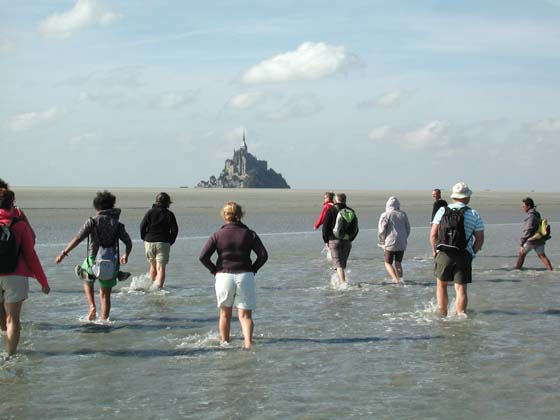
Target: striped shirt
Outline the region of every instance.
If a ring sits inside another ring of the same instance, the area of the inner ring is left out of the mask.
[[[472,247],[474,240],[473,233],[476,231],[484,231],[484,223],[481,217],[476,210],[469,208],[464,214],[464,222],[465,234],[468,239],[467,251],[474,256],[475,254]],[[437,212],[434,217],[432,223],[439,225],[442,217],[445,212],[445,207],[441,207]],[[446,206],[452,209],[458,209],[462,208],[466,206],[466,204],[459,202],[455,202]]]

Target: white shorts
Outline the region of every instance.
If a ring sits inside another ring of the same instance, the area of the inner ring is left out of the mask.
[[[228,273],[223,272],[215,274],[215,287],[218,307],[233,307],[235,302],[236,307],[240,309],[253,310],[256,308],[256,287],[254,273],[250,272],[238,273]]]
[[[0,276],[0,303],[16,303],[27,299],[28,295],[29,287],[29,281],[28,277],[16,275],[10,275],[6,276]]]

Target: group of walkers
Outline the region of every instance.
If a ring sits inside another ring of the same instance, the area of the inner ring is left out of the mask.
[[[464,316],[468,305],[467,285],[472,282],[472,262],[484,243],[484,223],[478,212],[468,206],[472,193],[467,184],[460,182],[452,186],[451,205],[442,199],[440,189],[433,189],[432,194],[434,201],[430,222],[431,226],[429,238],[434,260],[434,272],[436,279],[436,295],[439,311],[442,316],[447,316],[449,299],[447,290],[449,283],[453,283],[456,294],[456,312],[458,316]],[[340,280],[344,284],[346,280],[345,270],[352,243],[358,232],[356,213],[346,205],[346,194],[325,192],[322,212],[314,224],[315,230],[322,226],[322,236]],[[390,196],[386,204],[386,211],[380,215],[377,232],[378,246],[383,249],[385,268],[394,283],[399,283],[403,276],[402,261],[411,229],[407,214],[400,209],[400,203],[397,197]],[[544,228],[547,223],[536,210],[533,200],[528,197],[522,200],[522,210],[527,213],[520,242],[519,256],[515,268],[521,269],[526,255],[533,249],[549,271],[553,267],[545,254],[545,243],[550,237],[550,231]],[[355,225],[347,223],[348,234],[344,238],[338,234],[339,222],[349,210]]]
[[[253,333],[252,311],[256,308],[256,292],[255,275],[268,259],[268,253],[258,235],[241,222],[244,213],[241,206],[234,202],[227,202],[221,212],[225,224],[209,238],[202,250],[199,259],[215,278],[215,287],[218,306],[220,311],[219,330],[222,346],[230,343],[230,330],[233,308],[236,304],[244,338],[244,348],[251,349]],[[98,318],[94,292],[94,282],[99,282],[99,296],[101,307],[101,320],[109,320],[111,305],[111,293],[117,282],[128,279],[131,274],[121,270],[121,266],[126,264],[132,251],[132,241],[124,225],[120,221],[121,209],[115,207],[116,197],[108,191],[97,193],[93,200],[95,216],[88,218],[78,232],[54,260],[58,265],[82,242],[87,239],[87,251],[85,261],[74,268],[75,275],[83,281],[84,292],[89,306],[88,320],[92,321]],[[4,181],[0,181],[0,327],[6,334],[9,357],[16,353],[21,329],[20,316],[23,301],[28,298],[29,277],[37,279],[46,295],[50,292],[49,283],[34,248],[35,235],[24,212],[15,205],[15,194]],[[140,236],[144,241],[145,255],[149,265],[149,274],[152,285],[160,290],[165,282],[165,270],[170,258],[170,249],[176,240],[179,230],[175,215],[169,209],[171,198],[166,192],[158,193],[152,207],[145,215],[140,224]],[[120,256],[119,241],[125,245],[125,252]],[[255,261],[250,260],[252,251],[257,255]],[[217,252],[217,258],[214,263],[211,258]]]
[[[199,260],[215,278],[215,288],[219,317],[219,332],[222,345],[229,345],[233,306],[237,307],[246,350],[251,348],[254,328],[252,312],[256,307],[256,292],[255,275],[268,259],[268,253],[257,233],[242,223],[244,212],[237,202],[227,202],[222,209],[223,226],[209,237],[201,251]],[[442,316],[446,316],[448,311],[447,285],[453,281],[456,293],[456,311],[458,315],[464,314],[468,304],[467,285],[472,282],[472,261],[484,244],[484,223],[478,212],[468,206],[472,192],[466,184],[458,183],[453,186],[449,205],[442,199],[440,189],[433,190],[434,205],[431,222],[430,241],[432,248],[438,307]],[[96,194],[93,201],[96,216],[88,218],[78,232],[54,260],[59,265],[81,242],[87,239],[87,256],[83,263],[75,267],[74,272],[82,281],[89,308],[88,319],[92,321],[98,317],[93,284],[98,280],[101,309],[101,320],[108,320],[110,313],[112,288],[120,281],[128,279],[131,274],[120,269],[126,264],[132,251],[132,241],[124,225],[120,221],[121,209],[115,207],[116,197],[107,190]],[[40,282],[42,293],[48,294],[51,288],[34,248],[35,234],[25,213],[15,205],[15,194],[4,181],[0,179],[0,329],[6,332],[8,355],[16,353],[21,330],[20,315],[24,300],[28,298],[29,276]],[[152,207],[145,215],[140,224],[140,236],[144,241],[145,255],[149,265],[149,277],[155,288],[163,289],[171,245],[175,243],[179,230],[175,215],[169,209],[172,200],[166,192],[158,193]],[[346,194],[326,192],[324,198],[323,210],[314,225],[315,230],[322,226],[322,237],[340,281],[346,282],[345,270],[353,241],[359,233],[357,214],[347,204]],[[393,196],[387,200],[386,209],[379,218],[377,239],[384,252],[384,261],[387,272],[396,284],[403,278],[402,261],[411,229],[407,214],[401,210],[399,199]],[[525,198],[522,207],[527,214],[524,226],[516,268],[521,269],[527,253],[534,249],[549,271],[553,267],[544,252],[544,243],[550,236],[531,198]],[[120,256],[119,241],[125,245],[124,253]]]

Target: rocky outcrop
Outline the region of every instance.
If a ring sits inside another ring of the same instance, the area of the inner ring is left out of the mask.
[[[197,188],[290,188],[286,181],[280,173],[275,172],[272,168],[268,168],[268,163],[264,160],[259,160],[253,155],[248,152],[245,136],[243,136],[243,143],[240,149],[234,150],[233,157],[225,161],[224,168],[218,178],[212,176],[206,181],[202,180],[197,184]]]

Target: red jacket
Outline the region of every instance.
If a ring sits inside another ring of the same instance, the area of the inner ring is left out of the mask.
[[[40,283],[42,287],[48,286],[48,281],[35,250],[33,238],[31,229],[27,223],[22,220],[11,227],[16,239],[16,244],[20,250],[19,260],[16,269],[13,273],[5,274],[0,274],[0,276],[15,275],[35,278]],[[13,218],[17,218],[17,213],[4,209],[0,209],[0,224],[9,225]]]
[[[322,225],[326,214],[328,210],[332,205],[333,207],[333,202],[328,202],[324,203],[322,211],[320,215],[316,221],[314,225],[314,228],[317,229]]]

